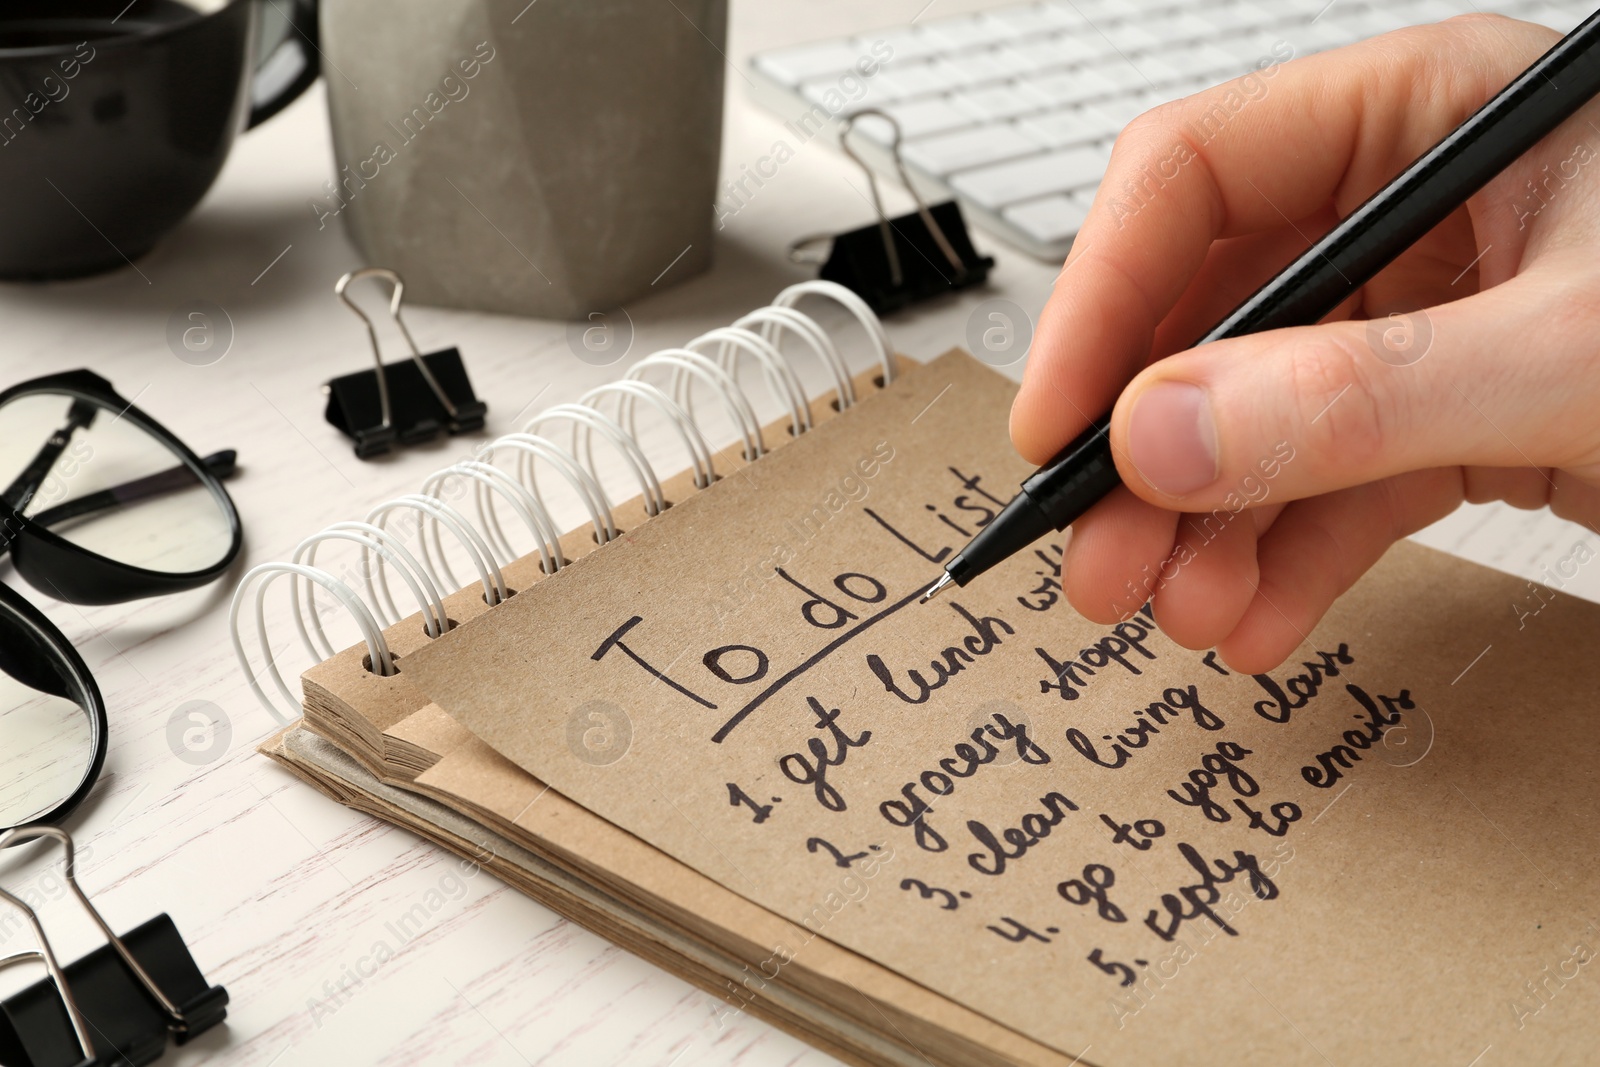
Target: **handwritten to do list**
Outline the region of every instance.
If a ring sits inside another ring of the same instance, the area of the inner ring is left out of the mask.
[[[1013,385],[961,354],[950,354],[407,658],[402,671],[452,716],[553,788],[751,900],[1067,1054],[1094,1063],[1324,1063],[1323,1057],[1472,1058],[1487,1042],[1517,1043],[1531,1061],[1582,1039],[1577,1016],[1530,1023],[1508,1007],[1541,963],[1566,956],[1600,887],[1593,848],[1573,849],[1569,828],[1600,818],[1591,769],[1600,750],[1579,706],[1600,692],[1600,669],[1581,650],[1599,629],[1592,606],[1562,601],[1521,633],[1507,605],[1520,601],[1523,583],[1404,544],[1347,594],[1282,668],[1252,677],[1165,638],[1137,597],[1120,624],[1094,625],[1072,611],[1061,590],[1061,543],[1043,542],[968,587],[916,604],[940,564],[1001,508],[1027,470],[1003,436]],[[802,944],[772,945],[758,981],[777,981]],[[583,739],[626,735],[600,759]],[[1488,644],[1493,657],[1456,676]]]

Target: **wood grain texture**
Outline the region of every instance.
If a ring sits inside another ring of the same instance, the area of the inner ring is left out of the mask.
[[[488,877],[475,877],[451,900],[459,860],[422,840],[329,802],[253,751],[277,726],[247,691],[226,636],[227,606],[235,577],[213,588],[162,600],[82,610],[29,594],[79,646],[111,708],[111,749],[100,785],[70,826],[84,848],[79,877],[114,927],[130,927],[165,909],[171,913],[208,978],[229,987],[229,1023],[161,1062],[179,1065],[461,1064],[496,1065],[687,1064],[820,1067],[833,1059],[747,1016],[718,1029],[719,1001],[570,923]],[[331,295],[333,280],[362,262],[335,226],[319,230],[307,203],[332,173],[322,87],[240,142],[217,185],[194,215],[134,270],[54,286],[0,287],[0,385],[56,370],[89,365],[200,451],[237,447],[242,471],[231,487],[247,529],[246,565],[286,558],[301,537],[420,485],[430,472],[466,456],[475,442],[455,440],[362,464],[322,418],[319,382],[369,360],[361,326]],[[872,211],[858,170],[821,143],[809,143],[718,232],[713,271],[628,308],[637,332],[630,360],[731,321],[805,274],[783,251],[800,234],[862,226]],[[424,349],[459,345],[479,393],[489,399],[491,435],[520,428],[519,413],[570,400],[621,373],[581,363],[568,348],[566,324],[416,307],[407,320]],[[1467,507],[1418,539],[1530,578],[1594,535],[1543,513]],[[802,39],[906,23],[926,0],[734,0],[727,60],[741,68],[750,51]],[[1056,271],[976,235],[1000,260],[987,292],[964,293],[889,323],[896,349],[923,361],[962,341],[971,309],[996,294],[1035,309],[1049,293]],[[73,959],[94,945],[89,925],[65,903],[50,857],[27,852],[0,859],[6,887],[38,894],[60,953]],[[167,323],[199,299],[221,305],[232,319],[233,345],[218,364],[195,368],[168,350]],[[744,78],[730,70],[723,174],[766,155],[783,125],[750,103]],[[270,625],[288,675],[307,667],[280,601]],[[446,900],[403,945],[387,930],[433,891]],[[394,957],[331,996],[385,937]],[[184,750],[190,712],[228,726]],[[835,318],[852,370],[867,368],[867,347]],[[1600,600],[1600,569],[1586,568],[1567,589]],[[7,990],[34,978],[18,968],[0,975]],[[934,15],[985,5],[940,0]],[[909,206],[898,190],[884,189],[891,212]],[[776,411],[759,386],[751,390],[766,418]],[[27,938],[6,936],[0,954],[20,948]],[[816,368],[802,367],[808,386],[823,384]],[[677,455],[659,437],[646,447]]]

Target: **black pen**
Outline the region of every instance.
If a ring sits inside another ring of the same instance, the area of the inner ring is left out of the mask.
[[[1600,15],[1590,16],[1469,118],[1410,165],[1202,337],[1195,347],[1220,339],[1319,321],[1600,91]],[[1120,483],[1109,441],[1110,416],[1107,412],[1021,485],[1021,492],[946,565],[945,572],[920,599],[925,603],[951,583],[961,586],[1053,531],[1063,530]]]

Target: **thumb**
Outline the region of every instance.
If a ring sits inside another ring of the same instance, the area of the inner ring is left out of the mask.
[[[1438,308],[1227,339],[1174,355],[1147,368],[1124,390],[1114,410],[1111,439],[1122,478],[1137,495],[1164,508],[1193,512],[1309,497],[1419,469],[1459,465],[1514,467],[1567,465],[1600,456],[1600,441],[1582,440],[1573,427],[1593,425],[1580,412],[1600,404],[1600,382],[1579,353],[1573,316],[1551,314],[1550,302],[1509,292],[1511,284]]]

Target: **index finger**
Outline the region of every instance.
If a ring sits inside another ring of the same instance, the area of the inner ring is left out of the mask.
[[[1286,228],[1330,205],[1342,217],[1490,97],[1548,45],[1551,31],[1495,16],[1472,15],[1389,34],[1328,53],[1284,63],[1276,48],[1251,74],[1157,108],[1134,120],[1118,138],[1105,177],[1044,309],[1011,421],[1012,442],[1027,459],[1042,464],[1113,404],[1125,383],[1149,362],[1155,330],[1193,281],[1215,239]],[[1264,280],[1282,264],[1263,264]]]

